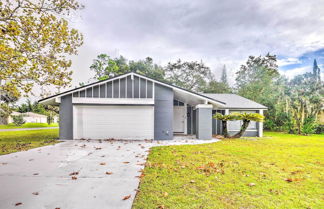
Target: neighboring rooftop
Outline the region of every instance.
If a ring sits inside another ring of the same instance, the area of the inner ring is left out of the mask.
[[[202,95],[209,97],[213,99],[216,99],[225,103],[226,104],[224,108],[244,109],[267,109],[267,107],[265,106],[248,99],[235,94],[218,94],[202,93]]]

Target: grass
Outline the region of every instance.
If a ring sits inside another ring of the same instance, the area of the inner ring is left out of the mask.
[[[231,209],[242,208],[263,208],[324,208],[324,160],[324,135],[301,136],[269,132],[263,138],[251,140],[241,139],[225,140],[211,144],[158,147],[152,148],[142,176],[139,191],[132,207],[136,209],[155,208],[189,209],[194,208],[226,208]]]
[[[49,145],[57,143],[56,139],[58,138],[58,134],[59,130],[57,129],[47,129],[45,130],[39,130],[17,131],[6,131],[0,132],[0,155],[6,154],[19,151],[22,151],[42,146]]]
[[[0,125],[0,129],[11,129],[28,128],[35,128],[52,127],[58,127],[58,123],[53,123],[49,125],[46,123],[26,123],[20,126],[17,126],[12,123],[11,124],[5,125]]]

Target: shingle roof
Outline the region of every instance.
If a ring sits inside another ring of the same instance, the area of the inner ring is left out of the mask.
[[[225,102],[225,108],[230,108],[241,109],[239,108],[246,109],[267,109],[267,107],[265,106],[248,99],[238,95],[234,94],[217,94],[203,93],[202,95]]]

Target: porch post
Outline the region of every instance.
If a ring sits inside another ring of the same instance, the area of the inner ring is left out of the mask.
[[[263,122],[258,122],[258,135],[259,137],[263,137]],[[263,110],[259,110],[259,114],[262,115],[263,115]]]
[[[196,135],[197,139],[205,140],[209,139],[212,139],[212,105],[206,104],[200,104],[196,106]]]

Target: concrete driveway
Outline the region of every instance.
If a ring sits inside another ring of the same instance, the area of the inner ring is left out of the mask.
[[[209,143],[217,141],[217,139],[205,141],[197,140],[186,140],[181,139],[169,141],[100,141],[96,140],[86,141],[75,140],[65,141],[55,145],[38,148],[27,151],[0,156],[0,209],[16,208],[45,209],[53,209],[57,208],[64,209],[103,209],[101,208],[124,209],[131,208],[139,183],[139,179],[150,147],[155,146],[181,144],[186,144]]]

